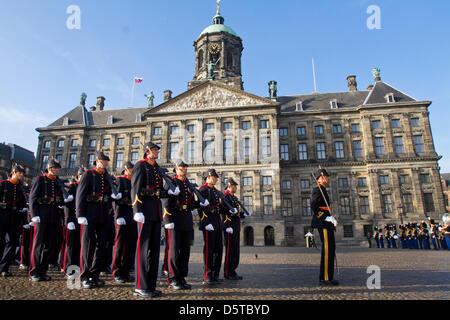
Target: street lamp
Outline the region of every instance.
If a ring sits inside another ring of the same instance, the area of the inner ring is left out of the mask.
[[[398,215],[400,216],[401,224],[402,226],[403,224],[403,206],[398,206]]]

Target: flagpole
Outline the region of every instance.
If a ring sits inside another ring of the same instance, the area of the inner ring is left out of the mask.
[[[313,75],[314,87],[314,92],[312,93],[317,93],[316,80],[315,71],[314,58],[312,58]]]
[[[135,81],[136,77],[136,74],[133,79],[133,83],[132,88],[131,98],[130,107],[133,107],[134,99],[134,94],[136,79]]]

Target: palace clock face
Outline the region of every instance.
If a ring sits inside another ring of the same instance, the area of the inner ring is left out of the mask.
[[[213,55],[215,55],[219,53],[220,51],[220,46],[217,44],[211,44],[211,46],[209,48],[209,53]]]

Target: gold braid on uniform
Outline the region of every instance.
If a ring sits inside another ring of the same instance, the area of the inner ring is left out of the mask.
[[[202,211],[202,216],[201,220],[202,222],[205,217],[207,218],[208,216]]]
[[[225,217],[225,219],[224,223],[226,223],[228,221],[232,222],[231,221],[231,220],[228,216],[227,214]]]
[[[141,205],[142,203],[143,202],[139,199],[137,194],[136,193],[135,200],[132,205],[133,206],[135,206],[138,201]]]
[[[168,216],[172,215],[172,214],[168,212],[166,208],[164,208],[164,213],[163,217],[165,217],[166,215],[170,215]]]

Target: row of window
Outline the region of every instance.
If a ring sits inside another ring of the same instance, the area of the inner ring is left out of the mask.
[[[339,134],[343,133],[342,124],[333,124],[333,128],[332,130],[333,134]],[[321,125],[314,126],[314,131],[316,135],[324,135],[324,127],[325,126]],[[382,129],[381,120],[372,120],[371,125],[372,129]],[[361,132],[359,123],[351,123],[351,133],[359,133]],[[301,126],[297,128],[297,136],[306,136],[306,126]],[[391,119],[391,128],[401,128],[400,119]],[[410,127],[420,127],[419,118],[411,118],[410,121]],[[288,128],[283,127],[279,129],[279,133],[281,137],[288,136]]]
[[[125,138],[121,137],[122,138],[117,138],[116,143],[117,146],[124,146],[125,144]],[[102,147],[106,147],[110,146],[110,142],[111,142],[110,138],[104,138],[102,142]],[[95,139],[90,139],[88,143],[88,146],[94,148],[97,146],[97,140]],[[63,148],[65,143],[65,139],[59,139],[57,142],[57,147],[59,148]],[[72,139],[71,142],[70,146],[73,147],[78,147],[79,145],[78,139]],[[131,141],[132,145],[138,145],[139,143],[139,137],[132,137]],[[46,140],[45,142],[44,140],[44,147],[45,149],[49,149],[51,145],[51,141],[50,140]]]

